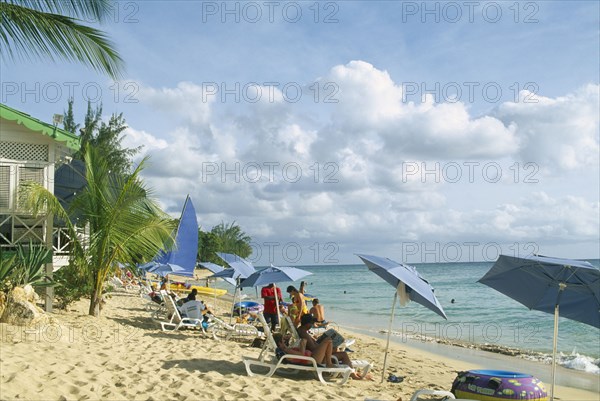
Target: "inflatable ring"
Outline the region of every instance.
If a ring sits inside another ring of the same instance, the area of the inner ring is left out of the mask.
[[[242,314],[252,312],[261,312],[264,310],[264,306],[262,304],[252,301],[244,301],[234,304],[234,315],[240,314],[240,310]]]
[[[473,370],[459,373],[452,386],[452,393],[459,398],[487,401],[518,400],[548,401],[548,396],[543,383],[538,379],[530,375],[516,372],[493,370]]]

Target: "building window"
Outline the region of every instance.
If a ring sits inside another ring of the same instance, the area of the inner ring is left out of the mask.
[[[20,197],[19,192],[26,182],[35,182],[47,187],[48,183],[46,176],[48,169],[44,166],[33,163],[5,163],[0,166],[0,245],[10,247],[15,245],[20,242],[27,242],[32,239],[35,243],[44,242],[45,235],[45,216],[32,217],[24,207],[24,199]]]

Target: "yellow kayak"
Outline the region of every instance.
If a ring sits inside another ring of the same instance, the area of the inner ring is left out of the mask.
[[[180,283],[172,283],[168,285],[170,291],[180,292],[184,292],[189,293],[192,289],[196,289],[199,295],[221,296],[226,294],[228,290],[215,288],[199,286],[194,285],[190,286],[185,285]]]

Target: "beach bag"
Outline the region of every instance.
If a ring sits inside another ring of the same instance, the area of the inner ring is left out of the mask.
[[[317,341],[319,343],[326,338],[330,338],[332,341],[333,348],[336,348],[340,346],[345,341],[344,337],[335,330],[333,329],[329,329],[323,333],[319,338]]]

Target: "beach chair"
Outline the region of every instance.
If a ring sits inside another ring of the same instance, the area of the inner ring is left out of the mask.
[[[149,294],[140,293],[140,297],[146,301],[145,308],[151,315],[152,319],[159,321],[171,318],[167,308],[165,300],[169,295],[164,291],[160,291],[157,293],[160,298],[160,302],[158,303],[151,298]]]
[[[213,315],[210,315],[208,325],[206,332],[210,335],[212,335],[215,340],[253,340],[256,338],[264,338],[264,332],[259,331],[257,327],[249,324],[237,323],[231,325],[218,318]]]
[[[140,296],[146,294],[146,295],[151,293],[154,292],[154,291],[150,285],[146,282],[142,281],[140,281],[140,285],[139,290]]]
[[[202,326],[205,333],[217,340],[245,339],[253,340],[258,337],[262,337],[263,333],[259,331],[257,327],[249,324],[237,323],[231,325],[226,323],[210,313],[206,315],[207,319],[207,324]],[[204,320],[204,316],[203,311],[204,307],[201,301],[190,301],[183,304],[179,309],[182,314],[189,319]]]
[[[257,315],[263,327],[265,338],[265,342],[258,358],[248,357],[242,357],[248,376],[255,376],[270,377],[276,372],[280,370],[296,373],[300,371],[309,371],[314,373],[322,384],[329,384],[324,378],[325,374],[330,375],[332,379],[337,378],[336,384],[341,385],[347,382],[353,370],[349,366],[341,365],[330,368],[324,367],[316,363],[314,358],[306,356],[287,354],[278,357],[276,353],[277,347],[269,327],[264,318],[263,314],[260,311]],[[293,360],[304,360],[310,364],[304,365],[290,363]],[[257,367],[266,373],[258,373],[256,370]],[[267,357],[268,353],[272,356]]]
[[[300,340],[299,334],[296,329],[290,316],[282,315],[280,320],[280,331],[282,335],[290,335],[292,340],[291,344],[294,346],[299,344]]]
[[[300,343],[300,336],[290,317],[288,316],[283,316],[281,332],[283,335],[287,334],[291,335],[292,342],[293,346],[294,346]],[[364,360],[351,360],[352,366],[360,377],[363,378],[368,374],[373,365],[371,362]],[[344,340],[344,342],[337,348],[343,352],[346,348],[355,343],[355,339]]]
[[[205,332],[204,328],[202,324],[203,318],[197,319],[185,317],[182,317],[179,311],[176,306],[175,301],[164,290],[160,292],[165,304],[169,320],[168,322],[160,321],[162,331],[175,331],[181,328],[198,328]]]
[[[150,287],[146,284],[142,284],[140,288],[139,294],[140,298],[146,301],[145,308],[149,312],[153,313],[162,308],[164,309],[164,301],[162,301],[162,294],[158,293],[161,298],[161,303],[155,302],[150,295],[151,294],[156,292]]]

